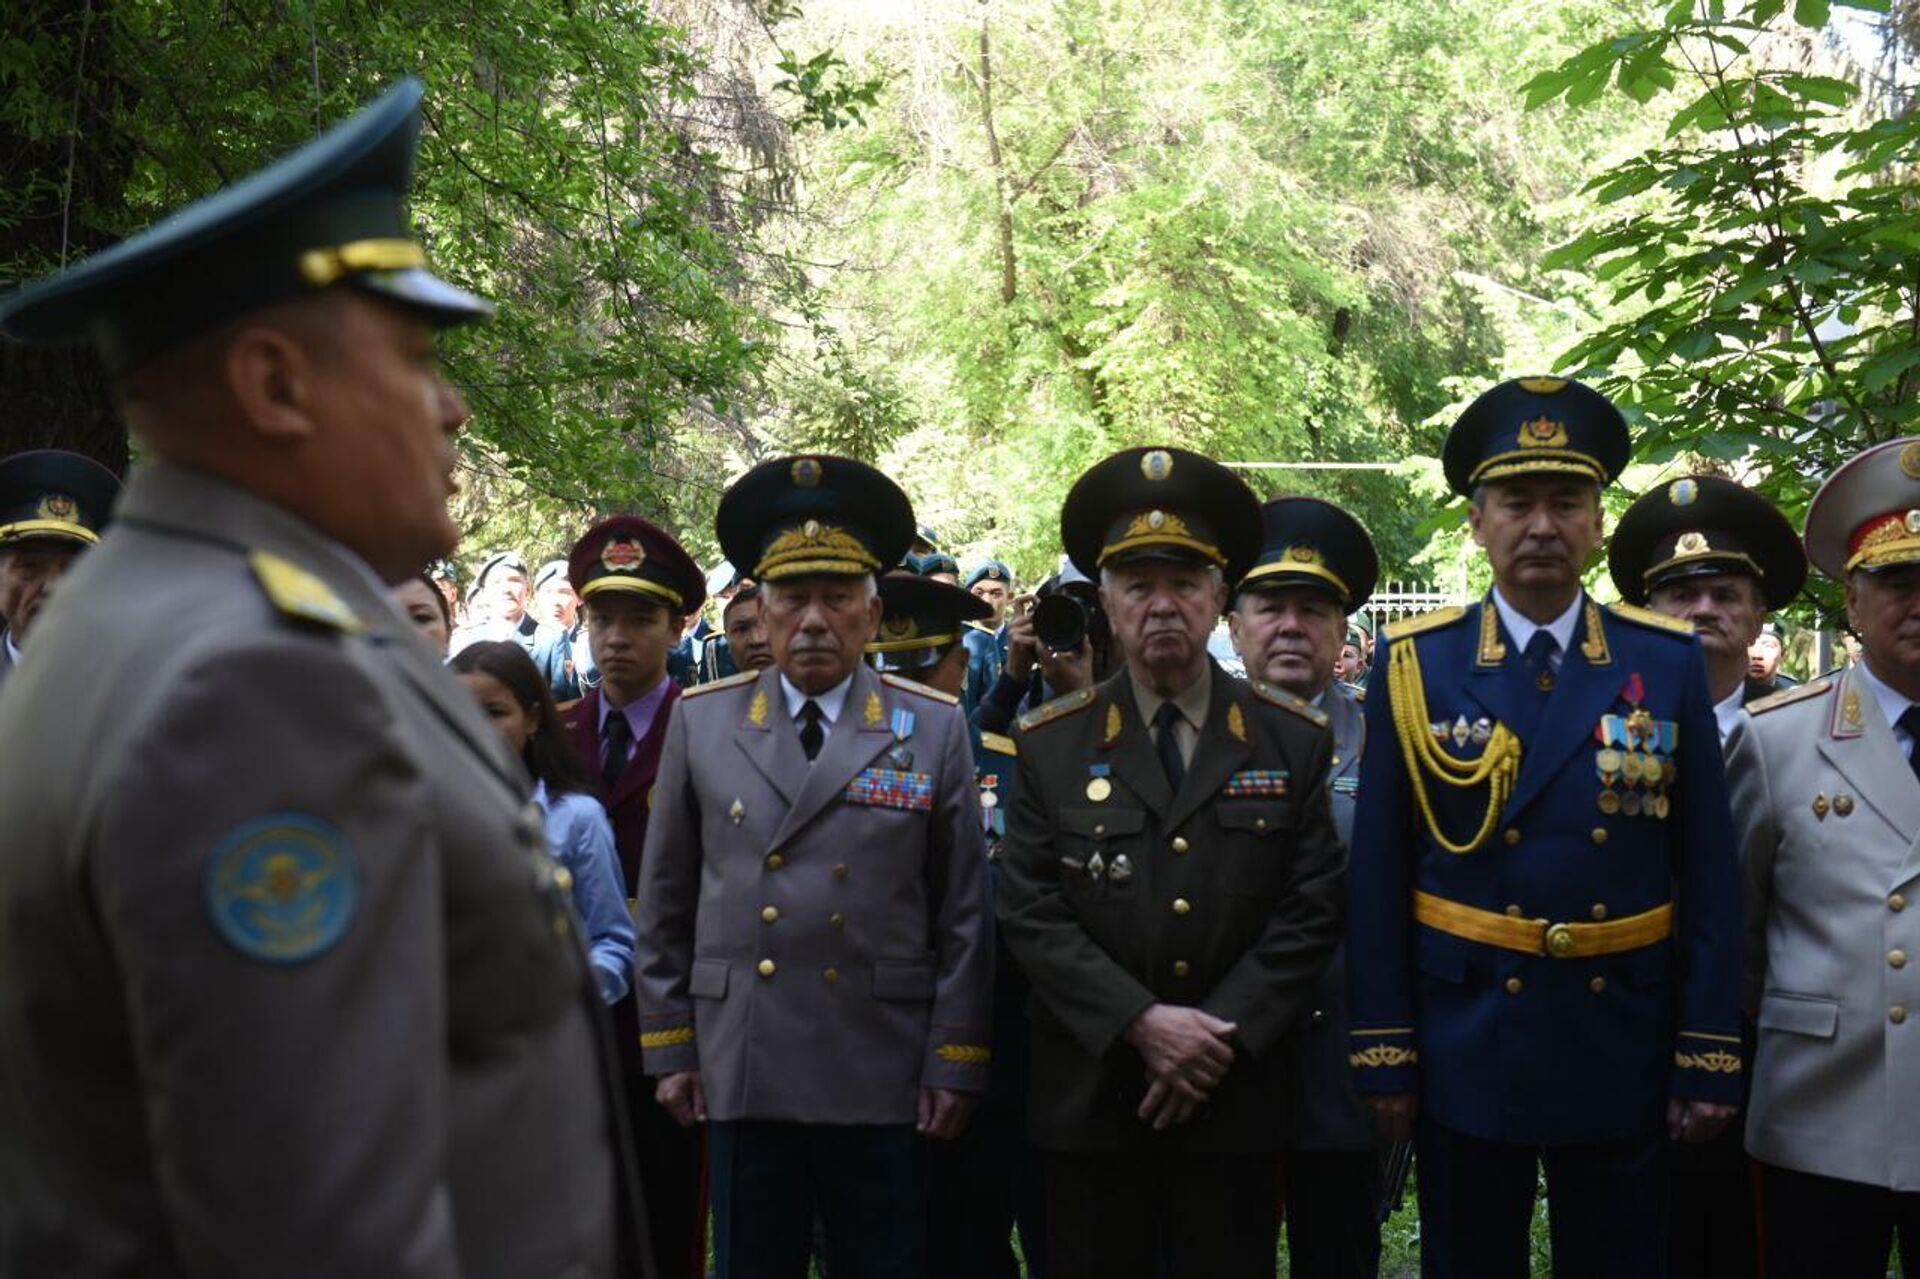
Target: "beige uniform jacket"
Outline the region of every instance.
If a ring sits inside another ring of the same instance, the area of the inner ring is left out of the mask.
[[[1807,1172],[1906,1191],[1920,1191],[1920,1014],[1920,787],[1871,694],[1853,670],[1753,703],[1728,739],[1729,781],[1745,876],[1747,1006],[1757,1009],[1758,1041],[1747,1122],[1747,1147],[1754,1158]]]
[[[775,669],[690,689],[676,708],[663,751],[638,886],[637,984],[646,1072],[700,1071],[711,1118],[842,1124],[912,1124],[922,1085],[983,1093],[987,1082],[993,950],[984,843],[966,721],[952,698],[860,668],[816,761],[806,760]]]
[[[0,712],[0,829],[7,831],[0,912],[0,1274],[26,1276],[511,1277],[612,1275],[639,1240],[618,1241],[624,1193],[607,1043],[582,948],[523,776],[466,692],[394,611],[360,562],[281,510],[212,478],[155,465],[138,471],[102,544],[79,561],[36,631],[36,660],[10,680]]]

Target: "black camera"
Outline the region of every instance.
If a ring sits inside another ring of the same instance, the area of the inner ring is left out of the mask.
[[[1039,597],[1033,608],[1032,615],[1035,638],[1053,653],[1076,652],[1085,644],[1090,627],[1089,610],[1076,597],[1063,591],[1056,591]]]

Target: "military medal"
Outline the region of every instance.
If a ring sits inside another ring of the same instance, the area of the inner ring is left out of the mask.
[[[895,709],[892,714],[890,726],[896,744],[888,753],[888,757],[895,767],[903,771],[912,768],[913,754],[905,745],[906,739],[910,737],[915,727],[916,718],[913,712],[905,709]]]
[[[1611,789],[1607,789],[1600,792],[1597,798],[1597,804],[1601,812],[1608,815],[1617,814],[1621,808],[1621,797]]]
[[[1467,746],[1471,736],[1471,727],[1465,716],[1461,714],[1453,725],[1451,731],[1452,740],[1457,748],[1463,749]]]
[[[1629,816],[1638,816],[1642,809],[1642,797],[1638,792],[1629,790],[1623,795],[1620,802],[1622,812]]]
[[[1086,871],[1090,877],[1097,878],[1101,877],[1106,869],[1105,861],[1101,853],[1096,849],[1086,863]]]
[[[1087,799],[1093,802],[1102,802],[1108,799],[1112,792],[1112,785],[1109,779],[1110,766],[1105,764],[1089,765],[1090,778],[1086,785],[1085,792]]]
[[[742,823],[744,815],[744,806],[737,797],[730,807],[728,815],[733,824],[737,826]]]
[[[1623,766],[1623,756],[1619,750],[1609,747],[1598,752],[1596,756],[1596,763],[1603,776],[1607,777],[1610,782],[1612,776],[1621,773]]]
[[[1469,737],[1474,745],[1484,746],[1489,743],[1493,732],[1492,722],[1485,716],[1479,718],[1473,723]]]
[[[1113,859],[1108,872],[1108,880],[1115,885],[1123,885],[1130,882],[1133,872],[1130,860],[1125,854],[1119,854]]]

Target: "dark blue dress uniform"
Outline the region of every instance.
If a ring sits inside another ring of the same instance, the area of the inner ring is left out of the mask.
[[[1491,598],[1389,627],[1372,672],[1366,704],[1367,739],[1350,872],[1351,1062],[1362,1094],[1416,1093],[1424,1274],[1493,1277],[1527,1274],[1526,1228],[1543,1156],[1550,1186],[1557,1274],[1642,1275],[1665,1273],[1665,1113],[1670,1098],[1737,1105],[1741,1081],[1738,886],[1724,776],[1702,654],[1685,624],[1626,605],[1607,609],[1584,597],[1557,670],[1517,644]],[[1599,396],[1573,383],[1544,379],[1506,384],[1491,423],[1470,408],[1449,448],[1471,427],[1469,466],[1448,465],[1458,489],[1535,470],[1609,478],[1625,458],[1625,426]]]

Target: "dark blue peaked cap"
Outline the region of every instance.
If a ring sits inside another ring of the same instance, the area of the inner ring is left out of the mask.
[[[1576,475],[1604,486],[1617,477],[1630,458],[1630,439],[1627,424],[1617,408],[1603,395],[1578,381],[1552,377],[1529,377],[1502,382],[1482,394],[1460,415],[1444,443],[1443,460],[1446,478],[1455,492],[1468,496],[1479,484],[1533,474]]]
[[[21,542],[51,540],[87,546],[97,542],[120,491],[119,481],[110,471],[91,459],[71,452],[50,449],[25,452],[0,460],[0,550]]]
[[[724,556],[736,566],[751,566],[746,575],[763,582],[817,574],[854,576],[880,573],[902,561],[916,528],[909,499],[887,476],[869,465],[848,458],[819,454],[776,458],[753,467],[723,494],[716,513],[716,532]]]
[[[1367,603],[1378,577],[1377,552],[1365,528],[1354,516],[1333,503],[1306,495],[1273,499],[1262,506],[1264,541],[1255,564],[1238,586],[1241,592],[1292,586],[1315,587],[1336,597],[1347,614]]]
[[[488,315],[491,304],[430,274],[405,209],[420,126],[422,84],[407,78],[346,122],[237,184],[185,208],[135,236],[0,300],[0,331],[20,342],[43,344],[93,342],[112,371],[122,374],[155,355],[264,306],[345,284],[422,311],[436,324],[448,325]]]

